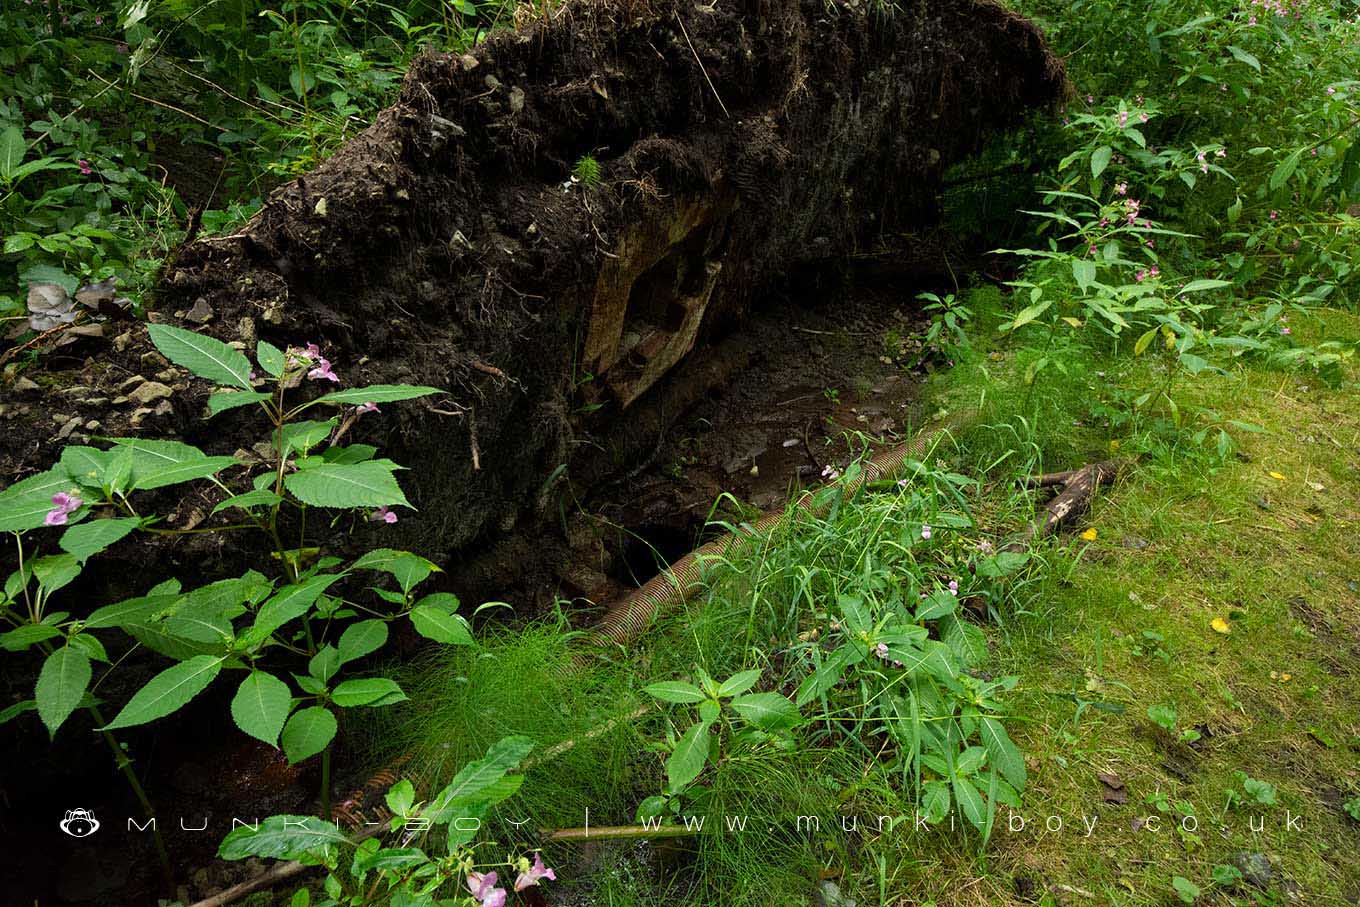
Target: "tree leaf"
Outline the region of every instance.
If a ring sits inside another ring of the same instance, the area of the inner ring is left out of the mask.
[[[701,722],[693,725],[684,733],[666,764],[669,792],[679,793],[698,777],[705,765],[710,747],[710,737],[707,724]]]
[[[387,678],[378,677],[348,680],[339,683],[331,694],[336,705],[343,707],[386,705],[403,700],[407,698],[397,683]]]
[[[90,557],[100,552],[125,537],[140,525],[140,518],[120,518],[95,520],[70,527],[63,534],[59,541],[59,547],[72,555],[82,564]]]
[[[386,622],[379,619],[370,619],[350,624],[342,634],[338,643],[338,650],[342,664],[360,658],[381,648],[387,643],[389,632]]]
[[[225,657],[203,654],[188,659],[161,672],[136,693],[113,720],[101,730],[108,730],[144,724],[169,715],[183,706],[208,686],[220,671]]]
[[[745,695],[733,700],[730,705],[745,720],[756,727],[766,731],[783,730],[797,725],[801,720],[797,707],[785,697],[776,692],[766,692]]]
[[[89,658],[76,648],[67,645],[53,652],[44,662],[35,689],[35,698],[40,718],[53,736],[81,701],[90,680],[92,672]]]
[[[231,704],[231,714],[237,726],[244,732],[272,746],[277,747],[279,735],[288,716],[292,703],[291,691],[285,682],[266,672],[255,669],[243,680]]]
[[[285,487],[302,502],[312,506],[342,508],[375,507],[394,505],[410,506],[400,488],[390,466],[379,462],[372,461],[354,464],[324,464],[287,475],[284,480]]]
[[[196,375],[223,385],[235,386],[247,391],[254,390],[249,378],[251,364],[242,353],[211,337],[164,324],[148,324],[147,330],[154,345],[166,358]]]
[[[313,756],[325,749],[335,736],[338,726],[336,718],[330,710],[321,706],[314,706],[297,711],[287,722],[282,733],[282,744],[284,752],[291,764],[295,764]]]

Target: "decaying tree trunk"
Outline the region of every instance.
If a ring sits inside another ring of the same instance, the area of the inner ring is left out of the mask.
[[[1063,73],[1032,25],[989,1],[909,0],[890,13],[870,13],[861,2],[744,0],[705,5],[659,0],[652,3],[578,2],[520,30],[494,36],[470,55],[432,54],[415,61],[396,104],[318,169],[275,192],[259,215],[232,236],[202,239],[181,250],[164,283],[158,311],[212,316],[205,329],[227,341],[322,344],[346,384],[405,381],[447,387],[446,399],[384,408],[384,440],[392,458],[414,468],[402,478],[419,512],[388,528],[387,541],[440,558],[542,512],[555,482],[619,470],[607,438],[662,389],[677,362],[739,324],[766,283],[792,267],[869,248],[880,235],[930,219],[941,172],[995,131],[1059,97]],[[238,412],[203,425],[194,387],[133,426],[125,409],[103,413],[101,433],[177,434],[228,451],[240,441]],[[143,332],[137,331],[81,380],[97,390],[128,375],[104,364],[145,371]],[[3,451],[6,472],[51,456],[52,442]]]

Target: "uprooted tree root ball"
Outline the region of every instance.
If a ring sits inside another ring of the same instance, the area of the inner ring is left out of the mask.
[[[234,235],[203,238],[182,249],[162,286],[160,312],[214,312],[209,331],[228,341],[320,342],[346,383],[409,381],[448,388],[448,398],[391,414],[395,460],[418,466],[406,479],[418,513],[387,529],[391,543],[445,556],[479,539],[533,526],[562,478],[603,477],[625,465],[630,452],[611,441],[690,352],[737,328],[769,280],[799,264],[842,257],[904,227],[931,220],[939,175],[987,135],[1061,95],[1064,74],[1031,24],[991,3],[956,0],[873,14],[858,3],[749,2],[722,5],[574,3],[520,30],[494,36],[468,55],[430,54],[415,61],[396,104],[316,171],[278,189],[255,219]],[[193,391],[169,401],[177,412],[142,425],[230,448],[232,413],[219,417],[211,434],[193,426]],[[48,445],[7,444],[6,467],[42,462]],[[106,433],[129,430],[125,413],[96,413]],[[121,357],[146,350],[136,332]]]

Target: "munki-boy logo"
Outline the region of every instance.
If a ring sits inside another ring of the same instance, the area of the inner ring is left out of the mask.
[[[99,829],[100,823],[91,811],[83,808],[66,811],[64,819],[58,824],[62,831],[71,837],[82,838],[89,837]]]

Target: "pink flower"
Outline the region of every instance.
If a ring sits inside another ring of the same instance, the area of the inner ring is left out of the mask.
[[[315,359],[320,357],[320,353],[319,346],[315,343],[307,343],[306,352],[308,353],[309,357]]]
[[[45,516],[44,523],[48,526],[58,526],[67,524],[69,515],[78,509],[84,503],[79,497],[60,492],[52,495],[51,502],[54,506]]]
[[[959,584],[957,579],[951,579],[948,585],[949,590],[952,595],[957,596],[959,591]]]
[[[383,522],[387,524],[395,524],[398,520],[398,516],[395,512],[391,511],[387,505],[383,505],[369,515],[369,521],[374,522]]]
[[[889,650],[887,644],[880,642],[875,646],[875,651],[878,657],[886,659],[889,653]]]
[[[1122,196],[1126,194],[1127,190],[1127,183],[1122,181],[1115,184],[1114,189],[1115,194]]]
[[[87,176],[92,174],[92,169],[87,159],[79,159],[78,162],[80,173]]]
[[[924,540],[930,540],[932,536],[932,528],[928,523],[923,525],[921,531],[921,538]]]
[[[549,880],[556,881],[554,870],[545,866],[539,853],[535,853],[533,864],[528,871],[519,874],[514,885],[514,891],[518,892],[538,884],[539,880],[545,878]]]
[[[1088,94],[1086,97],[1086,102],[1089,104],[1093,104],[1095,100],[1092,95]]]
[[[378,412],[379,408],[375,402],[366,402],[357,406],[355,410],[356,414],[359,415],[372,412]]]
[[[840,477],[840,472],[831,465],[827,465],[823,469],[821,474],[823,478],[833,481]]]
[[[1274,220],[1278,219],[1279,214],[1277,210],[1271,210],[1269,214],[1269,219]]]
[[[307,374],[309,378],[320,380],[324,379],[335,383],[339,383],[339,379],[332,369],[331,365],[327,358],[319,358],[317,361],[317,366],[311,369]]]
[[[495,871],[488,873],[468,872],[466,879],[466,884],[474,899],[485,907],[504,907],[508,893],[502,888],[495,887],[499,875]]]
[[[1279,333],[1286,336],[1291,335],[1292,331],[1288,326],[1283,326],[1279,329]]]

